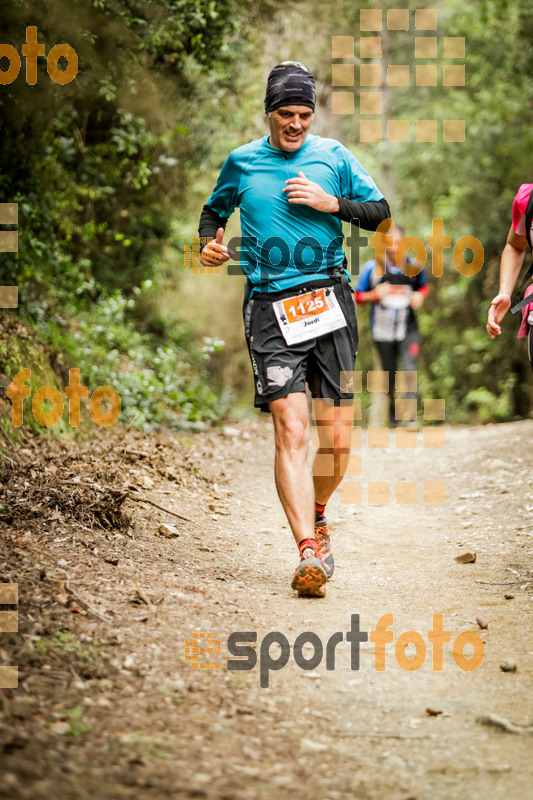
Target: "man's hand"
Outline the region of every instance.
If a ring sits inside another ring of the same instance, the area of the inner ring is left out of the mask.
[[[391,293],[391,284],[388,282],[382,282],[377,284],[374,290],[378,303],[386,296]]]
[[[414,310],[418,309],[423,303],[425,299],[423,294],[418,291],[414,291],[411,295],[409,302],[410,307]]]
[[[317,210],[329,213],[333,213],[339,211],[339,203],[336,197],[327,193],[321,186],[307,179],[303,172],[299,172],[297,178],[292,178],[285,181],[287,185],[282,192],[287,193],[288,203],[307,205]]]
[[[499,294],[492,300],[488,315],[488,320],[486,328],[492,339],[501,334],[501,330],[500,323],[510,307],[511,303],[510,295],[505,294]]]
[[[205,245],[200,254],[200,261],[203,266],[219,266],[231,258],[231,254],[223,243],[224,228],[220,227],[217,231],[215,240]]]

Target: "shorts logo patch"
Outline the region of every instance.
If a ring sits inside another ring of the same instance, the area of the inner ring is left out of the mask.
[[[263,386],[261,381],[259,379],[256,383],[256,389],[259,395],[263,393]]]
[[[283,387],[293,375],[293,369],[289,367],[283,367],[279,365],[267,367],[266,372],[269,386],[276,386]]]
[[[353,376],[347,377],[342,376],[341,383],[341,392],[346,393],[350,393],[354,391],[354,380]]]

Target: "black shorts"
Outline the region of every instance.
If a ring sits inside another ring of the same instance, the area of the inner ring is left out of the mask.
[[[341,372],[353,372],[357,353],[358,339],[355,303],[347,278],[343,276],[307,282],[305,286],[293,288],[284,292],[254,295],[244,303],[243,311],[245,334],[254,374],[255,390],[254,406],[268,412],[268,404],[291,393],[305,391],[307,381],[312,397],[338,400],[353,400],[353,392],[343,391]],[[272,306],[273,301],[307,292],[313,288],[332,285],[347,322],[346,326],[323,336],[290,346],[285,342]]]

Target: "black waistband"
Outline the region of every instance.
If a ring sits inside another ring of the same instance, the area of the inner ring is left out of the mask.
[[[319,279],[312,279],[301,285],[294,286],[282,291],[276,292],[260,292],[254,291],[251,296],[253,299],[274,301],[286,298],[295,295],[305,293],[317,288],[330,287],[335,285],[341,282],[341,275],[337,275]]]

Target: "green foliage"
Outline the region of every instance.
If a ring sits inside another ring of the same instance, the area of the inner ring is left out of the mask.
[[[498,382],[502,390],[502,394],[498,397],[484,387],[480,387],[469,391],[465,399],[466,404],[476,407],[481,421],[483,422],[504,421],[510,418],[512,410],[512,396],[511,392],[514,382],[514,376],[510,376],[507,382]]]
[[[223,413],[222,404],[206,384],[206,357],[221,346],[213,341],[194,349],[191,339],[160,314],[158,307],[165,276],[159,267],[164,249],[172,245],[171,226],[187,205],[188,186],[212,147],[214,119],[205,114],[206,103],[226,92],[233,82],[238,61],[247,50],[259,16],[269,13],[275,3],[250,0],[92,0],[13,1],[2,7],[2,38],[21,51],[27,24],[37,25],[38,41],[49,51],[54,44],[64,41],[76,50],[80,71],[70,83],[61,87],[48,77],[45,58],[38,58],[37,85],[26,85],[24,64],[17,80],[0,89],[0,194],[3,201],[19,203],[19,253],[1,255],[0,284],[19,284],[20,313],[37,325],[42,340],[50,344],[61,367],[60,349],[64,349],[64,368],[78,366],[91,388],[106,382],[116,387],[122,398],[123,415],[146,429],[161,424],[196,426]],[[135,287],[154,283],[154,297],[135,297]]]
[[[66,709],[58,713],[57,716],[61,719],[65,720],[68,724],[67,735],[73,737],[80,736],[87,732],[91,729],[91,725],[83,721],[84,710],[82,706],[77,706],[70,709]]]
[[[131,313],[135,308],[135,300],[125,298],[119,291],[108,295],[102,295],[90,309],[80,311],[75,326],[72,322],[67,329],[62,329],[54,322],[43,323],[37,327],[52,344],[53,354],[71,367],[79,367],[82,381],[89,387],[89,394],[100,385],[111,385],[121,396],[121,419],[145,430],[168,426],[178,430],[201,429],[207,420],[219,420],[227,411],[228,397],[219,397],[209,388],[203,376],[205,365],[213,354],[220,350],[224,343],[218,340],[205,340],[203,346],[194,348],[186,331],[179,327],[166,331],[166,342],[161,344],[155,336],[139,331]],[[148,282],[144,286],[145,290],[151,289]],[[142,298],[142,289],[137,292]]]

